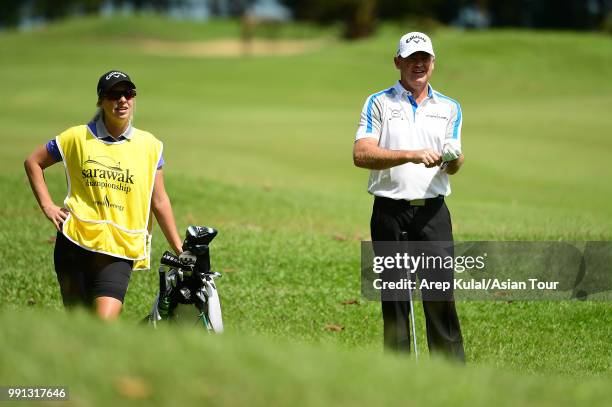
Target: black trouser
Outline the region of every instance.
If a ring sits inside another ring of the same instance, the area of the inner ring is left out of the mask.
[[[412,205],[406,201],[375,197],[371,222],[371,233],[372,241],[442,241],[449,242],[453,241],[452,228],[450,214],[442,197],[426,200],[424,205],[418,206]],[[461,361],[465,360],[462,336],[454,301],[429,301],[424,300],[423,305],[426,322],[428,345],[430,353],[440,353]],[[409,301],[382,301],[382,310],[384,326],[384,344],[386,349],[406,352],[410,351]]]
[[[68,308],[79,305],[91,307],[95,298],[104,296],[115,298],[123,302],[131,275],[132,261],[86,250],[67,239],[62,233],[58,231],[54,253],[55,268],[64,306]]]

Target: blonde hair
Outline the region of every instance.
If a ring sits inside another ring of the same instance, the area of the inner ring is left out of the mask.
[[[93,116],[89,122],[94,122],[96,121],[103,116],[103,110],[101,107],[97,107],[97,108]]]

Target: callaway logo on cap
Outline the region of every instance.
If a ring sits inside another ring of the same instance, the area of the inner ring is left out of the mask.
[[[400,38],[398,46],[397,55],[403,58],[405,58],[412,54],[416,52],[422,51],[427,53],[435,57],[431,40],[426,34],[419,32],[411,32],[404,35]]]
[[[114,71],[105,76],[105,80],[109,80],[111,77],[120,78],[120,77],[127,78],[127,75],[121,72],[115,71]]]
[[[97,93],[99,97],[105,92],[112,88],[115,84],[122,82],[126,82],[133,89],[137,88],[131,80],[129,76],[125,73],[117,70],[113,70],[106,73],[101,76],[98,82],[97,89]]]

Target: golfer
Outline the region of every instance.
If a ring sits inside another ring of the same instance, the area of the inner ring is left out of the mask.
[[[70,128],[37,149],[25,160],[25,168],[34,194],[44,214],[58,230],[54,254],[54,263],[64,305],[67,309],[80,304],[93,309],[101,319],[112,320],[118,316],[122,307],[132,270],[149,269],[152,222],[150,214],[154,214],[168,242],[177,254],[181,252],[181,241],[177,232],[170,201],[164,187],[163,172],[162,143],[151,134],[133,127],[132,122],[137,87],[126,73],[115,70],[101,75],[97,87],[97,111],[90,123]],[[53,202],[44,179],[43,170],[61,160],[65,167],[68,191],[62,208]]]
[[[461,137],[462,115],[459,103],[433,89],[429,82],[434,69],[435,55],[430,38],[421,32],[411,32],[401,37],[394,62],[400,73],[400,80],[392,86],[368,97],[364,105],[354,144],[353,157],[356,167],[371,169],[368,190],[374,197],[374,201],[370,227],[372,241],[453,241],[450,215],[443,199],[451,193],[449,175],[456,174],[465,160],[461,151]],[[438,352],[463,361],[464,351],[460,326],[453,299],[438,301],[423,301],[430,353]],[[385,349],[410,352],[409,301],[382,301]]]

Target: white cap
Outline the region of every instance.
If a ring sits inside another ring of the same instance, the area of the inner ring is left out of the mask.
[[[434,56],[433,46],[430,38],[426,34],[419,32],[411,32],[404,35],[400,38],[398,46],[397,55],[405,58],[412,54],[416,52],[422,51]]]

